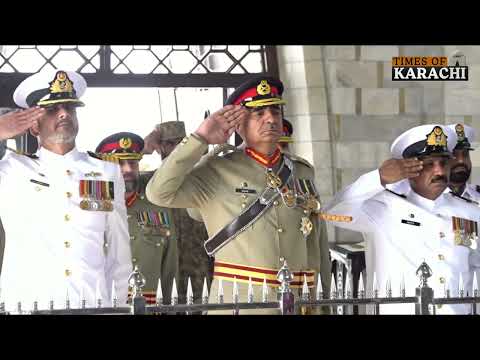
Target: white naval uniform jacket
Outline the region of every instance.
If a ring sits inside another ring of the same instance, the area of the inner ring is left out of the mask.
[[[48,308],[49,300],[54,300],[55,308],[64,308],[67,291],[72,308],[80,305],[82,290],[89,308],[95,306],[96,287],[98,282],[104,306],[111,306],[112,281],[115,280],[119,304],[125,304],[128,288],[127,281],[132,269],[126,209],[124,201],[125,185],[118,165],[91,157],[86,153],[79,152],[76,148],[62,156],[41,148],[37,153],[38,159],[10,152],[0,161],[0,214],[6,234],[6,243],[0,283],[1,288],[0,301],[5,301],[6,311],[16,311],[18,301],[22,301],[22,310],[32,310],[34,301],[38,302],[38,309]],[[80,180],[114,181],[113,212],[81,210],[80,205]],[[104,254],[105,241],[110,250]]]
[[[466,184],[465,189],[462,195],[464,197],[471,200],[475,201],[480,204],[480,193],[477,189],[477,185],[470,184]]]
[[[452,224],[452,215],[475,221],[480,221],[480,208],[449,194],[445,193],[434,201],[423,198],[411,190],[407,192],[406,199],[387,190],[381,185],[379,171],[375,170],[360,177],[356,182],[337,194],[325,209],[327,213],[353,216],[352,222],[332,222],[336,226],[367,233],[366,241],[367,283],[367,292],[371,291],[373,284],[373,272],[375,272],[380,296],[385,296],[385,285],[387,280],[391,280],[393,295],[398,297],[402,278],[405,282],[406,296],[415,296],[415,288],[419,286],[419,279],[415,272],[424,260],[429,265],[433,274],[428,283],[433,289],[436,297],[442,297],[447,286],[451,289],[451,296],[458,296],[460,272],[463,278],[465,290],[471,294],[472,278],[472,269],[469,259],[472,251],[469,247],[455,245]],[[381,314],[414,314],[415,309],[413,304],[381,305]],[[437,314],[469,313],[471,305],[445,305],[436,308]]]

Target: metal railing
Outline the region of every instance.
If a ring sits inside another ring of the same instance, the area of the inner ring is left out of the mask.
[[[211,311],[226,310],[231,310],[234,315],[239,315],[241,310],[264,309],[277,309],[281,315],[300,314],[302,308],[330,307],[333,313],[340,307],[351,307],[361,305],[373,305],[375,315],[380,314],[380,304],[415,304],[415,315],[422,315],[435,314],[435,305],[454,304],[471,304],[471,314],[476,314],[476,304],[480,302],[480,298],[475,278],[473,284],[473,296],[464,296],[463,286],[459,291],[459,297],[450,297],[450,293],[447,289],[444,297],[435,298],[433,289],[429,287],[427,281],[431,274],[429,266],[423,261],[416,273],[420,279],[420,283],[415,292],[415,296],[406,296],[404,285],[400,287],[400,296],[393,297],[390,284],[387,285],[385,297],[379,297],[379,292],[375,284],[371,296],[367,297],[361,280],[357,297],[352,297],[348,279],[345,283],[345,293],[338,291],[333,280],[330,294],[324,294],[320,279],[317,284],[315,300],[311,300],[311,295],[305,278],[300,299],[296,299],[289,284],[293,280],[293,276],[286,263],[283,259],[283,265],[276,275],[280,284],[277,294],[278,301],[267,301],[268,295],[268,289],[265,281],[262,290],[262,302],[254,302],[253,287],[250,281],[247,302],[240,302],[235,281],[233,288],[233,303],[223,303],[223,289],[220,282],[219,290],[218,303],[208,303],[209,299],[205,281],[202,297],[202,304],[194,304],[190,283],[187,292],[187,304],[179,304],[175,285],[172,291],[172,300],[170,305],[164,305],[161,290],[157,290],[156,304],[148,306],[146,298],[143,296],[142,289],[145,285],[145,278],[136,266],[134,271],[129,278],[129,284],[132,290],[131,302],[129,306],[118,306],[116,296],[112,295],[113,299],[111,307],[103,307],[101,301],[97,299],[97,308],[86,308],[86,301],[82,299],[80,308],[72,309],[67,298],[65,309],[54,309],[54,303],[50,301],[50,308],[46,310],[39,310],[36,302],[32,311],[22,311],[22,304],[18,303],[17,312],[6,312],[4,303],[0,303],[0,314],[63,315],[103,315],[107,314],[116,315],[148,315],[175,314],[184,313],[188,315],[196,313],[206,314]],[[344,314],[343,310],[337,313]]]

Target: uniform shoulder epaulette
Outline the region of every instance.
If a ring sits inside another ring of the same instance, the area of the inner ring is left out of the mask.
[[[452,191],[450,191],[450,194],[455,197],[463,200],[469,203],[479,205],[479,203],[478,202],[471,199],[466,198],[460,195],[459,195]]]
[[[28,153],[23,151],[11,149],[10,147],[6,146],[5,147],[6,149],[11,151],[17,154],[18,155],[22,155],[30,158],[36,160],[40,158],[37,155]]]
[[[291,154],[292,153],[283,153],[287,156],[292,160],[295,161],[299,162],[307,166],[308,167],[313,169],[314,168],[312,164],[307,160],[299,156]]]
[[[20,153],[20,155],[23,155],[35,160],[39,159],[39,157],[38,156],[34,154],[24,153]]]
[[[91,151],[87,151],[88,155],[94,158],[101,160],[103,160],[101,156],[100,155],[96,153]]]
[[[406,199],[406,195],[404,194],[400,194],[389,189],[387,189],[385,190],[395,195]]]
[[[237,149],[236,147],[230,144],[226,143],[224,144],[220,144],[215,146],[213,150],[212,155],[219,156],[224,156],[228,154],[236,151]]]

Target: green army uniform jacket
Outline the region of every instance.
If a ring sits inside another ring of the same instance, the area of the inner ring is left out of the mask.
[[[177,236],[171,209],[163,208],[155,205],[151,203],[146,199],[144,194],[140,194],[132,205],[127,208],[127,213],[133,266],[138,265],[139,269],[146,279],[146,284],[143,290],[144,295],[147,299],[148,303],[154,303],[157,289],[158,281],[161,277],[163,300],[164,304],[169,304],[171,300],[171,295],[173,280],[177,273],[178,266],[177,245]]]
[[[198,208],[205,223],[210,237],[241,214],[242,210],[254,201],[266,186],[265,168],[254,160],[238,149],[223,156],[208,154],[200,160],[208,145],[194,133],[182,141],[155,173],[147,185],[146,194],[148,199],[159,206],[172,207]],[[281,198],[277,198],[273,205],[252,225],[247,228],[215,254],[214,279],[221,279],[228,287],[236,277],[238,283],[248,283],[250,276],[255,286],[261,287],[264,277],[270,286],[274,287],[278,286],[275,274],[281,266],[280,258],[285,257],[292,272],[299,274],[303,272],[308,273],[308,284],[312,289],[320,272],[324,291],[328,294],[330,282],[330,264],[328,244],[325,225],[314,213],[309,216],[314,228],[305,239],[300,229],[302,218],[306,216],[303,209],[286,207]],[[314,180],[314,170],[305,160],[291,156],[295,168],[293,176],[298,179]],[[294,278],[294,288],[301,288],[303,276]],[[253,298],[257,301],[261,301],[261,292],[255,289]],[[232,299],[231,291],[225,291],[224,302]],[[247,298],[241,294],[241,302]],[[212,285],[212,290],[217,287]]]

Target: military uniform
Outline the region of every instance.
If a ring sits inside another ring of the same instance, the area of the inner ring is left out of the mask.
[[[201,303],[204,283],[204,279],[207,279],[207,290],[209,290],[212,281],[213,269],[213,261],[205,252],[203,245],[208,236],[200,214],[195,212],[196,209],[180,209],[161,208],[149,202],[145,199],[144,201],[151,206],[168,212],[172,233],[172,241],[169,245],[176,244],[176,248],[175,252],[179,262],[175,266],[177,272],[175,276],[178,293],[178,299],[179,303],[186,303],[186,299],[188,280],[190,278],[195,303]],[[141,180],[143,190],[152,176],[154,172],[142,173]],[[132,251],[135,252],[135,247],[132,242]],[[175,250],[170,249],[171,253]]]
[[[279,286],[276,275],[281,266],[280,257],[285,257],[295,276],[291,286],[300,292],[305,275],[309,287],[314,288],[319,272],[326,292],[330,284],[330,264],[328,246],[325,228],[316,214],[307,211],[297,206],[287,207],[280,196],[254,223],[244,228],[228,243],[215,251],[214,279],[222,280],[225,302],[231,302],[234,278],[239,285],[240,301],[247,301],[247,285],[250,277],[254,286],[254,301],[261,301],[261,286],[265,280],[270,287],[269,298],[272,302],[277,300],[275,289]],[[198,208],[205,223],[210,238],[235,219],[254,202],[266,187],[266,167],[257,161],[261,154],[241,149],[217,155],[206,156],[200,161],[201,156],[209,146],[199,136],[192,134],[183,140],[157,170],[147,186],[146,193],[149,200],[162,206],[192,208]],[[314,188],[314,170],[310,164],[293,156],[288,156],[293,165],[292,176],[288,182],[289,190],[308,191],[306,186],[317,200],[318,196]],[[249,101],[257,104],[272,104],[283,90],[277,82],[261,79],[256,79],[242,90],[261,87],[270,89],[270,82],[276,90],[260,97],[254,97]],[[210,301],[216,301],[218,282],[214,280],[210,294]],[[279,162],[273,168],[273,172],[278,171],[286,155],[278,155]],[[307,224],[311,225],[305,236],[301,230]],[[242,92],[237,89],[232,95],[233,99]]]
[[[179,302],[186,302],[185,294],[187,293],[187,289],[188,277],[191,281],[193,294],[195,303],[201,303],[202,299],[202,292],[205,278],[207,281],[207,290],[210,290],[213,276],[213,259],[206,254],[202,244],[208,237],[207,231],[203,222],[196,221],[190,216],[186,209],[171,209],[177,233],[179,258],[179,270],[178,274],[179,296]]]
[[[177,274],[178,259],[177,252],[177,236],[173,216],[171,209],[162,208],[152,204],[146,199],[143,191],[127,210],[132,253],[132,263],[139,266],[140,270],[146,279],[146,285],[143,292],[149,303],[155,303],[155,298],[159,279],[161,279],[164,303],[168,304],[171,300],[171,296],[173,280]],[[155,220],[148,220],[153,218],[158,219],[162,226],[155,226]]]
[[[161,280],[163,302],[168,305],[171,301],[172,285],[177,272],[178,265],[177,246],[176,241],[177,237],[171,209],[159,207],[149,202],[145,197],[144,191],[146,182],[138,173],[138,179],[137,188],[129,198],[125,200],[127,210],[128,224],[133,265],[137,265],[141,273],[145,276],[146,282],[143,293],[147,300],[147,303],[154,304],[156,300],[158,281]],[[101,141],[96,149],[96,153],[104,159],[114,162],[125,160],[139,161],[142,157],[144,142],[142,138],[134,133],[120,132],[109,136]]]
[[[331,222],[336,226],[367,233],[366,252],[368,285],[366,290],[371,291],[373,284],[373,273],[375,273],[379,291],[382,295],[386,282],[390,280],[394,290],[404,281],[407,296],[414,296],[413,290],[420,284],[415,271],[424,260],[432,268],[434,277],[430,279],[429,286],[433,288],[436,297],[441,297],[448,287],[453,297],[458,295],[460,273],[463,277],[465,290],[471,293],[472,279],[472,269],[470,258],[473,252],[469,243],[477,234],[473,231],[467,234],[473,236],[468,240],[461,238],[459,223],[468,224],[473,230],[480,216],[480,209],[460,198],[448,193],[443,193],[435,200],[426,199],[411,190],[404,194],[398,194],[386,189],[381,185],[379,171],[375,170],[360,177],[355,183],[336,195],[333,201],[325,208],[326,212],[334,214],[347,214],[352,216],[352,222]],[[433,125],[425,125],[410,130],[399,137],[392,146],[392,154],[397,157],[410,145],[417,144],[424,134],[432,129]],[[396,304],[394,305],[381,305],[381,313],[414,314],[414,304]],[[469,313],[470,307],[465,305],[437,306],[437,313],[443,314],[460,313]],[[448,140],[448,150],[453,149],[453,141]],[[454,136],[444,127],[450,138]]]
[[[127,281],[132,269],[125,206],[123,200],[124,186],[120,171],[117,166],[92,157],[75,149],[62,156],[41,148],[37,159],[9,152],[0,163],[0,192],[2,200],[9,207],[2,207],[0,214],[7,238],[1,276],[2,296],[8,309],[15,310],[18,300],[24,304],[24,308],[32,307],[34,301],[39,301],[39,308],[47,308],[51,299],[60,307],[64,306],[67,288],[72,306],[80,302],[80,295],[83,290],[89,306],[95,306],[96,286],[99,280],[101,298],[105,304],[111,303],[111,287],[114,279],[119,303],[126,303]],[[100,186],[111,185],[111,208],[105,212],[82,209],[80,203],[86,199],[79,191],[79,184],[91,181]],[[104,255],[103,248],[105,240],[110,249],[108,256]]]
[[[179,303],[186,303],[186,298],[188,282],[188,278],[190,278],[193,294],[193,301],[196,303],[201,303],[204,280],[207,279],[207,291],[209,290],[212,279],[213,271],[213,259],[208,256],[205,252],[203,246],[204,241],[208,239],[208,235],[204,224],[200,214],[196,209],[172,209],[173,219],[177,234],[178,264],[178,270],[177,281],[179,296]],[[154,147],[158,147],[164,142],[178,143],[181,139],[185,137],[185,127],[183,122],[179,121],[168,121],[156,125],[155,130],[144,139],[146,143],[151,142],[154,146],[149,146],[151,152]],[[152,176],[154,171],[145,173],[143,177],[145,186]],[[163,153],[162,157],[168,156],[168,153]]]
[[[50,299],[54,301],[56,307],[64,308],[67,291],[72,306],[79,306],[82,292],[89,306],[95,306],[97,298],[110,305],[113,280],[119,304],[125,303],[127,296],[127,281],[132,269],[124,196],[124,183],[118,166],[95,158],[74,148],[64,155],[59,155],[41,147],[36,155],[29,156],[8,152],[0,162],[0,197],[5,205],[0,208],[0,214],[7,238],[1,276],[2,298],[8,311],[17,310],[17,302],[21,301],[24,310],[31,310],[36,300],[40,309],[48,308]],[[19,85],[14,94],[15,103],[20,107],[47,106],[63,103],[83,105],[79,98],[84,92],[86,87],[85,81],[78,73],[61,71],[45,71],[30,76]],[[105,240],[111,249],[106,257],[103,250]]]

